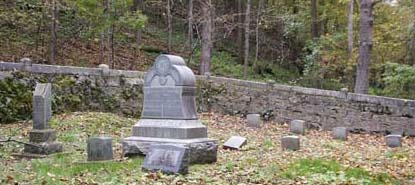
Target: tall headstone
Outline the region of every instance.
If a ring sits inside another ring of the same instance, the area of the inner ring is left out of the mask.
[[[191,69],[186,66],[182,57],[170,55],[160,55],[156,60],[154,65],[146,74],[144,80],[144,99],[141,120],[133,126],[133,130],[132,137],[125,138],[123,141],[123,153],[125,156],[134,155],[147,154],[151,144],[170,144],[181,145],[189,149],[189,153],[190,163],[208,163],[216,161],[217,149],[217,144],[216,140],[207,138],[207,128],[198,120],[195,97],[196,95],[196,79]]]
[[[51,100],[52,92],[51,83],[40,83],[36,85],[35,90],[33,94],[33,130],[29,133],[29,137],[30,145],[25,145],[24,150],[25,153],[42,154],[49,154],[63,151],[62,144],[55,142],[56,138],[56,132],[50,128],[49,122],[52,116]]]

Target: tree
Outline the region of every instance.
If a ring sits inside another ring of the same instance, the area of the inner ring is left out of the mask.
[[[256,41],[255,58],[253,66],[254,70],[256,67],[258,58],[259,50],[259,43],[260,45],[259,36],[259,30],[261,18],[262,13],[262,9],[264,5],[265,1],[263,0],[259,0],[258,4],[256,20],[256,27],[255,31]]]
[[[311,15],[312,23],[311,27],[312,37],[314,38],[318,38],[319,36],[319,30],[318,17],[317,2],[318,4],[317,0],[311,0]]]
[[[361,0],[360,11],[360,21],[359,26],[360,40],[359,53],[357,69],[356,78],[355,89],[355,93],[367,94],[369,86],[369,75],[370,59],[373,45],[372,41],[373,23],[374,20],[373,15],[373,8],[376,3],[372,0]]]
[[[172,19],[171,6],[172,0],[167,0],[167,23],[168,27],[167,25],[168,33],[168,50],[169,54],[171,52],[172,42]]]
[[[348,25],[347,29],[349,31],[347,32],[348,38],[348,56],[350,60],[352,58],[353,48],[353,24],[354,6],[354,0],[350,0],[349,5]]]
[[[202,56],[200,66],[200,74],[203,75],[210,72],[211,56],[213,44],[212,39],[212,14],[211,16],[212,9],[212,5],[211,0],[207,0],[205,1],[201,1],[199,2],[201,6],[202,12],[202,33],[201,38],[202,36]]]
[[[188,23],[187,38],[187,48],[190,52],[192,50],[193,38],[193,0],[189,0],[188,5],[188,10],[187,19]]]
[[[57,41],[57,23],[56,19],[57,13],[57,9],[56,0],[51,0],[50,4],[51,6],[51,18],[50,29],[51,33],[50,48],[50,53],[49,64],[54,64],[55,62],[56,49]]]
[[[244,77],[246,80],[248,71],[249,57],[249,50],[250,42],[249,44],[250,30],[250,16],[251,0],[247,0],[246,10],[245,21],[245,42],[244,59]]]

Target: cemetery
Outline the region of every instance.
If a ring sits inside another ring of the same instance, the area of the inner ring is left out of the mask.
[[[196,76],[179,56],[161,55],[156,58],[153,66],[146,72],[113,70],[101,65],[97,68],[87,68],[33,64],[27,58],[18,63],[0,62],[0,80],[3,94],[7,95],[8,91],[22,91],[14,101],[1,108],[8,111],[14,105],[17,111],[26,121],[16,121],[4,116],[1,121],[11,123],[0,125],[0,182],[6,184],[200,184],[409,184],[415,184],[415,101],[350,93],[346,91],[330,91],[275,84],[271,82],[264,83],[209,76]]]

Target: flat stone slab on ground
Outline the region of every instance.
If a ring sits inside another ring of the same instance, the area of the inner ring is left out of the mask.
[[[248,114],[247,117],[247,127],[254,127],[258,128],[262,126],[262,121],[260,115],[261,114]]]
[[[392,135],[388,135],[385,137],[386,145],[393,148],[397,147],[401,147],[402,143],[401,145],[402,136],[400,135],[394,135],[390,134]]]
[[[333,137],[333,138],[339,140],[343,140],[343,141],[347,140],[348,132],[347,128],[345,127],[335,127],[335,129],[334,127],[332,131]]]
[[[292,133],[304,135],[305,133],[305,121],[301,120],[294,120],[290,122],[290,132]]]
[[[62,152],[63,151],[63,147],[61,143],[53,142],[45,142],[43,143],[35,143],[37,144],[32,143],[31,145],[25,144],[24,147],[24,153],[29,154],[38,154],[47,155],[55,153]]]
[[[226,149],[241,149],[241,147],[247,143],[247,139],[244,137],[237,136],[233,136],[225,142],[223,146]]]
[[[189,164],[200,164],[213,163],[217,161],[217,141],[212,139],[207,138],[187,139],[174,139],[162,138],[140,137],[133,137],[135,136],[126,138],[122,141],[123,151],[123,156],[130,156],[145,155],[149,152],[152,145],[163,144],[170,144],[183,146],[189,149]]]
[[[300,138],[297,136],[286,136],[282,137],[281,141],[281,145],[283,149],[286,149],[295,151],[300,149]]]
[[[87,161],[97,161],[112,160],[113,158],[112,139],[111,137],[93,137],[88,139],[87,148],[88,158],[87,156]]]
[[[171,174],[169,173],[177,174],[175,173],[188,174],[189,159],[188,152],[188,148],[179,145],[165,144],[161,145],[154,145],[150,146],[150,151],[146,156],[142,167],[144,170],[157,171],[162,171],[160,172]]]

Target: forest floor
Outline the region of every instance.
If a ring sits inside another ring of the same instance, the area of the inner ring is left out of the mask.
[[[203,114],[202,121],[209,128],[209,137],[217,139],[219,143],[218,160],[215,164],[191,165],[188,175],[166,175],[159,173],[143,172],[141,168],[143,157],[129,158],[121,158],[121,139],[130,136],[132,125],[138,120],[120,117],[116,115],[107,113],[78,113],[63,114],[55,116],[51,122],[52,127],[58,131],[58,141],[64,144],[64,153],[51,155],[47,158],[29,160],[15,157],[11,154],[21,152],[23,145],[9,142],[0,144],[0,184],[408,184],[415,183],[415,138],[403,137],[403,147],[393,149],[385,146],[383,136],[379,135],[359,134],[350,134],[347,141],[339,141],[331,139],[331,135],[329,131],[308,130],[305,136],[300,136],[302,148],[298,151],[283,151],[280,146],[280,138],[290,133],[287,125],[269,121],[260,129],[245,128],[245,118],[210,113]],[[104,135],[112,136],[114,140],[115,161],[100,163],[86,163],[86,141],[88,136]],[[12,137],[17,140],[27,141],[29,132],[31,128],[31,121],[2,125],[0,131],[0,140]],[[248,143],[240,150],[226,150],[222,148],[224,142],[232,135],[238,135],[248,138]]]

